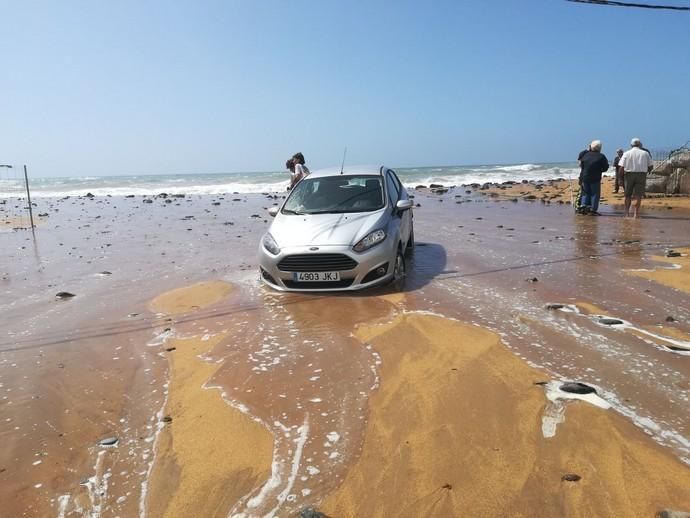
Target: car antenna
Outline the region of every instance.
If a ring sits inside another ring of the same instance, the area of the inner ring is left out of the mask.
[[[343,172],[344,166],[347,150],[347,147],[345,147],[342,161],[341,165],[341,169],[340,173],[342,176]]]

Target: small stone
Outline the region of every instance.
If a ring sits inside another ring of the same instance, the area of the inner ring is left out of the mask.
[[[665,320],[667,322],[674,322],[677,320],[672,316],[667,316]]]
[[[667,509],[660,511],[656,514],[656,518],[690,518],[690,512],[686,512]]]
[[[554,303],[550,303],[545,306],[547,310],[559,310],[565,307],[565,305],[564,304]]]
[[[165,416],[162,418],[162,422],[167,423],[171,423],[173,419],[171,416]]]
[[[578,475],[574,473],[565,473],[561,478],[562,481],[575,482],[581,480],[581,476]]]
[[[666,257],[681,257],[682,254],[680,252],[672,251],[674,250],[670,250],[666,252]]]
[[[101,275],[112,275],[112,272],[108,271],[102,271],[98,273]]]
[[[598,320],[599,323],[605,325],[611,326],[616,325],[620,325],[624,322],[618,319],[607,317],[600,317]]]
[[[118,438],[116,437],[108,437],[99,441],[98,444],[101,446],[113,446],[117,444],[118,442]]]
[[[528,281],[526,282],[533,282],[531,283],[538,282],[538,278],[534,277],[532,278],[525,279]]]
[[[568,382],[563,384],[559,387],[562,391],[570,393],[585,395],[584,394],[597,393],[595,388],[580,382]]]
[[[168,352],[172,352],[176,350],[176,347],[169,347],[165,349],[167,353]]]
[[[69,292],[59,292],[56,294],[56,298],[61,299],[69,299],[75,297],[76,295]]]
[[[303,509],[302,509],[300,513],[300,518],[329,518],[325,514],[318,511],[312,507],[307,507]]]

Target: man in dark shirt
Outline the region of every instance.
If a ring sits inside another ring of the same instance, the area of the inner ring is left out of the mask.
[[[619,148],[616,153],[618,153],[614,159],[613,165],[615,172],[615,176],[614,193],[619,193],[619,188],[624,186],[624,182],[623,171],[619,164],[620,159],[623,154],[623,149]]]
[[[590,151],[584,154],[580,160],[582,170],[581,175],[583,196],[582,197],[582,208],[584,214],[599,215],[598,210],[601,188],[601,183],[602,173],[608,170],[609,166],[608,160],[601,152],[602,143],[598,140],[594,140],[590,145]]]
[[[582,163],[581,161],[584,155],[590,151],[590,146],[587,144],[586,148],[579,153],[577,160],[580,167],[580,173],[578,179],[578,190],[576,194],[575,199],[574,208],[577,213],[583,213],[582,202]]]

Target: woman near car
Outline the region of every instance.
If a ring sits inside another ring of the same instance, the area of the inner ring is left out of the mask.
[[[309,170],[305,164],[305,160],[304,155],[300,152],[298,152],[290,159],[286,163],[286,168],[291,171],[291,178],[290,185],[287,190],[291,190],[294,186],[294,185],[302,179],[310,174]]]

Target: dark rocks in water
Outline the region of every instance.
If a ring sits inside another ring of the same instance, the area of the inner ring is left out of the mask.
[[[167,423],[171,423],[173,419],[171,416],[165,416],[162,418],[162,422]]]
[[[252,218],[261,218],[261,216],[257,214],[253,214],[249,217]]]
[[[601,317],[598,319],[598,323],[605,325],[613,326],[614,325],[620,325],[624,322],[618,319],[607,317]]]
[[[429,188],[432,189],[444,188],[444,186],[440,184],[433,184],[433,183],[429,185]]]
[[[563,304],[555,303],[551,303],[546,305],[546,309],[549,310],[558,310],[563,308],[566,306]]]
[[[481,220],[484,218],[480,217],[476,217],[475,220]]]
[[[167,198],[168,196],[168,194],[163,192],[164,193],[159,193],[157,196],[157,197],[162,198]]]
[[[232,201],[234,202],[236,202],[243,201],[239,198],[233,198]]]
[[[674,322],[677,320],[672,316],[667,316],[665,320],[667,322]]]
[[[535,200],[538,198],[534,195],[527,195],[523,197],[525,198],[523,199],[528,200]]]
[[[91,199],[95,197],[95,195],[89,192],[84,196],[87,198]]]
[[[40,213],[39,212],[38,217],[47,217],[50,215],[47,213]]]
[[[318,511],[312,507],[306,507],[300,511],[300,518],[329,518],[327,515]]]
[[[420,185],[422,184],[415,186],[415,190],[427,189],[427,186],[425,185]]]
[[[126,195],[125,198],[133,198],[136,196],[133,194],[128,194],[130,195]]]
[[[666,252],[666,257],[681,257],[682,254],[680,252],[672,251],[674,250],[670,250]]]
[[[186,194],[182,193],[178,193],[180,194],[173,194],[172,196],[176,198],[185,198],[186,196]]]
[[[534,277],[533,278],[529,278],[525,280],[528,282],[533,282],[531,283],[538,282],[538,278]]]
[[[514,203],[517,203],[518,201],[518,199],[516,198],[512,198],[510,201]]]
[[[559,387],[562,391],[570,393],[579,394],[583,395],[592,393],[596,394],[596,390],[595,388],[580,382],[568,382],[563,384]]]
[[[167,204],[172,203],[172,200],[170,199],[165,199],[165,203]]]
[[[113,446],[117,444],[118,442],[118,438],[116,437],[108,437],[103,439],[98,442],[98,445],[103,446]]]
[[[148,198],[143,200],[143,203],[149,203],[147,204],[153,203],[153,200]]]
[[[64,292],[59,292],[54,296],[59,299],[69,299],[75,297],[76,295],[72,293],[62,291]]]
[[[212,205],[215,206],[219,206],[222,204],[219,202],[212,202]]]
[[[448,189],[446,188],[440,187],[442,188],[435,188],[431,191],[435,194],[444,194],[448,192]]]
[[[223,225],[227,226],[232,225],[234,225],[234,223],[230,221],[225,221],[227,222],[223,222]]]
[[[172,352],[176,350],[176,347],[169,347],[164,350],[167,352]]]
[[[537,385],[542,386],[547,385],[548,382],[544,381],[538,381],[533,383],[535,385]]]
[[[577,474],[573,473],[565,473],[561,478],[562,481],[573,482],[577,482],[581,480],[581,476]]]

